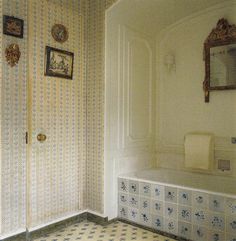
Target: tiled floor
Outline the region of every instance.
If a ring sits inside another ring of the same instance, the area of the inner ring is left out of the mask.
[[[172,239],[170,239],[143,229],[139,228],[133,226],[119,221],[112,223],[107,226],[103,226],[96,224],[92,222],[85,221],[80,223],[69,226],[66,228],[57,232],[35,240],[33,241],[72,241],[76,240],[89,241],[133,241],[131,240],[140,241],[146,240],[151,241],[175,241]]]

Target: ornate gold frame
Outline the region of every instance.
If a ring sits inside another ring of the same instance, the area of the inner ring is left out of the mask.
[[[203,83],[203,87],[205,95],[205,102],[209,102],[210,92],[212,90],[219,90],[236,89],[236,85],[226,86],[211,87],[210,84],[210,48],[213,47],[227,45],[231,44],[236,43],[236,27],[234,24],[230,25],[226,19],[223,18],[218,21],[216,28],[213,29],[207,38],[204,43],[204,50],[205,70],[205,79]]]
[[[5,50],[5,54],[6,60],[9,66],[14,67],[18,62],[20,58],[21,54],[19,47],[19,45],[17,44],[10,44]]]

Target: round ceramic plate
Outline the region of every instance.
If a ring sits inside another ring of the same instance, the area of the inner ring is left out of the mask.
[[[56,41],[62,43],[66,41],[67,41],[68,37],[68,32],[65,26],[61,24],[55,24],[52,28],[52,35],[55,40]]]

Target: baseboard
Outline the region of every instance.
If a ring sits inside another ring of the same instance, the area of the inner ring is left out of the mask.
[[[3,238],[2,236],[0,240],[3,241],[26,241],[27,232],[25,231],[26,232],[21,232],[17,234],[13,235],[9,237]]]
[[[88,212],[87,215],[87,220],[92,222],[97,223],[101,225],[107,225],[108,223],[108,219],[109,218],[105,217],[98,216]]]
[[[33,231],[28,231],[27,234],[27,241],[31,241],[31,240],[39,238],[47,234],[52,233],[64,228],[73,224],[81,222],[85,220],[87,220],[87,212],[85,212],[69,218],[67,218],[65,219],[46,226]]]
[[[86,210],[81,211],[68,215],[65,216],[61,218],[56,219],[52,220],[54,221],[48,222],[44,224],[39,225],[32,228],[30,228],[29,227],[28,232],[33,232],[40,229],[44,228],[53,224],[55,224],[68,219],[75,218],[78,216],[88,212],[87,208]]]
[[[0,240],[3,241],[31,241],[38,238],[42,237],[46,235],[57,231],[73,224],[81,222],[85,220],[86,220],[97,223],[101,225],[105,225],[109,224],[112,220],[108,222],[108,218],[103,216],[104,215],[100,214],[90,211],[92,212],[86,210],[85,212],[79,214],[53,223],[45,226],[43,226],[34,230],[28,230],[25,232],[17,234],[13,236],[2,239]]]

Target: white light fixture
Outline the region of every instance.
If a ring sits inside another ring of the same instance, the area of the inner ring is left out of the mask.
[[[167,54],[164,58],[164,63],[169,73],[170,72],[173,70],[175,71],[175,66],[176,68],[175,61],[175,56],[172,54]]]

